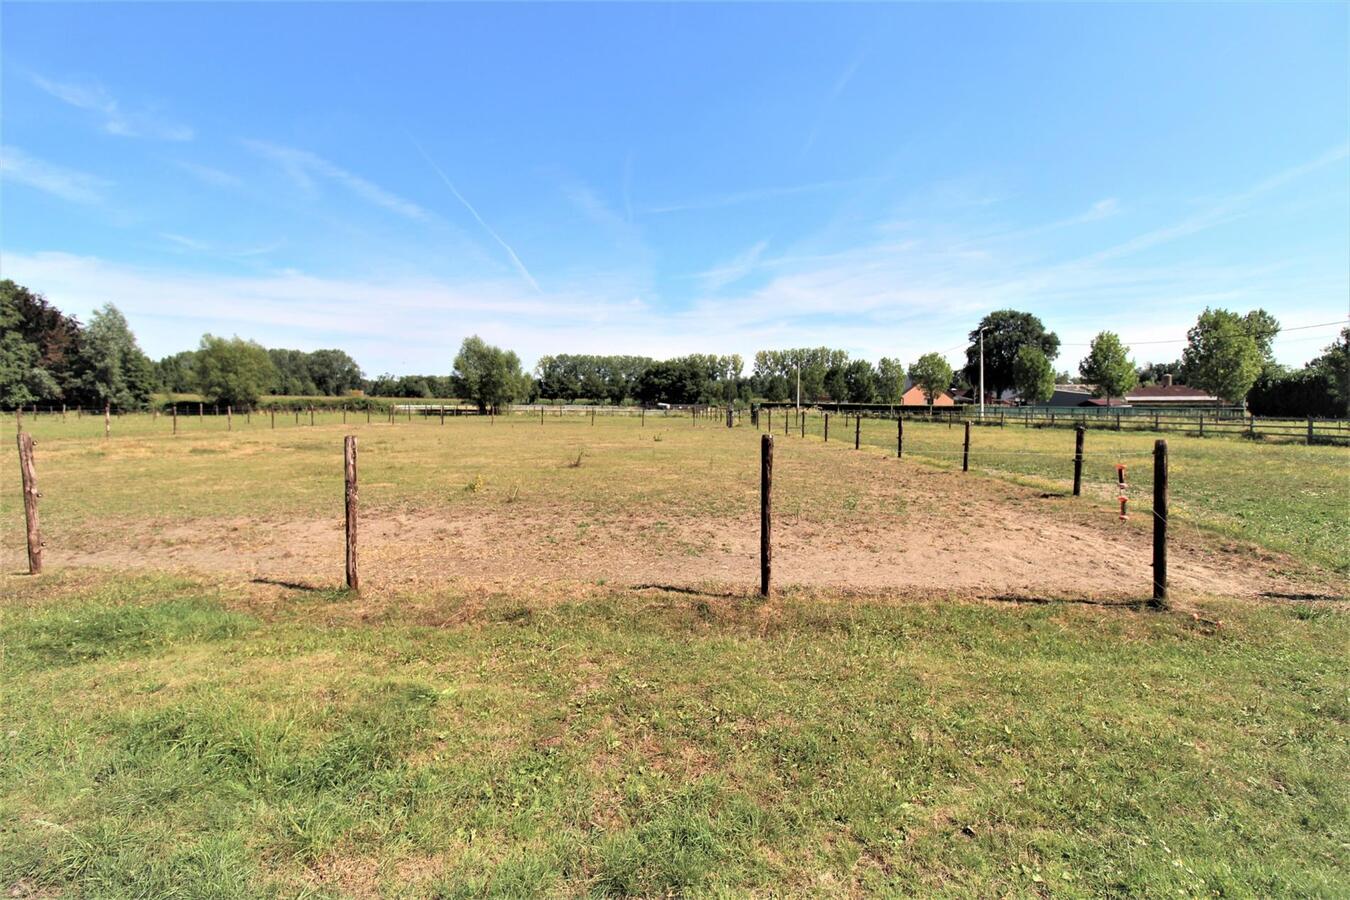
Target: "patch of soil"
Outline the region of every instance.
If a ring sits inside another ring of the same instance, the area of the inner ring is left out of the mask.
[[[1111,508],[993,479],[851,452],[838,454],[835,476],[865,493],[868,505],[902,512],[830,517],[776,512],[773,565],[775,585],[900,594],[923,592],[1004,598],[1148,597],[1151,583],[1151,535],[1146,514],[1122,525]],[[672,507],[600,516],[579,506],[504,504],[446,511],[374,512],[361,516],[359,546],[363,584],[371,589],[411,592],[453,583],[498,590],[542,582],[674,587],[758,583],[758,508],[728,517],[689,516]],[[105,533],[96,546],[48,547],[49,564],[222,573],[287,585],[341,585],[343,578],[343,522],[337,518],[282,521],[246,518],[200,520]],[[1298,592],[1328,584],[1329,577],[1286,558],[1186,529],[1175,528],[1169,556],[1171,585],[1178,592],[1242,597]],[[19,566],[21,553],[7,547],[5,565]]]

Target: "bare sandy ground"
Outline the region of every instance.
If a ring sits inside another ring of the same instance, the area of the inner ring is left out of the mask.
[[[875,496],[904,498],[904,515],[863,517],[853,522],[814,520],[779,511],[775,524],[775,585],[877,593],[1064,598],[1068,597],[1147,598],[1151,583],[1151,539],[1147,520],[1123,524],[1101,506],[998,481],[874,458],[847,463],[863,469],[863,482]],[[753,588],[758,578],[758,511],[727,518],[693,518],[668,510],[604,518],[553,505],[545,512],[526,503],[499,503],[440,511],[363,514],[359,542],[363,580],[368,588],[414,591],[448,585],[498,587],[534,582],[599,583],[634,586]],[[342,519],[203,519],[174,523],[110,523],[107,531],[47,547],[48,565],[195,572],[310,586],[340,586],[343,578]],[[1238,597],[1345,591],[1330,574],[1315,572],[1287,558],[1179,527],[1171,551],[1171,584],[1177,592]],[[22,567],[22,548],[5,547],[4,564],[10,572]]]

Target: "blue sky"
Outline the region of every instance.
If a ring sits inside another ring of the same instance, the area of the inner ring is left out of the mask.
[[[839,346],[868,359],[942,351],[959,360],[966,333],[985,311],[1010,306],[1035,312],[1066,341],[1057,367],[1072,369],[1097,330],[1120,332],[1140,362],[1178,357],[1186,329],[1205,305],[1270,309],[1288,326],[1344,320],[1350,307],[1350,10],[1345,4],[1033,5],[5,5],[0,10],[0,143],[0,270],[80,316],[107,300],[123,309],[152,357],[195,346],[202,332],[237,334],[274,346],[347,348],[369,373],[447,372],[460,339],[471,332],[518,350],[527,363],[547,352],[729,353],[807,344]],[[1276,345],[1281,360],[1301,364],[1334,336],[1333,327],[1289,332]]]

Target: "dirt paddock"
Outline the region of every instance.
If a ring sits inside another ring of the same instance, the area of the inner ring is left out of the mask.
[[[851,454],[841,460],[877,504],[897,503],[903,512],[838,522],[780,503],[774,529],[774,579],[777,586],[907,595],[923,593],[977,597],[1145,599],[1151,588],[1151,531],[1147,513],[1122,524],[1110,508],[1001,481]],[[495,502],[442,509],[363,510],[359,546],[363,585],[371,591],[422,592],[449,585],[472,588],[547,582],[623,586],[708,587],[750,592],[758,580],[758,511],[751,503],[737,516],[690,515],[674,507],[598,515],[581,504]],[[210,573],[285,585],[337,588],[343,581],[343,525],[340,513],[326,518],[277,519],[242,517],[110,522],[60,538],[47,548],[49,565]],[[1170,550],[1171,585],[1176,592],[1245,597],[1278,596],[1330,589],[1325,578],[1281,556],[1178,525]],[[5,566],[13,571],[22,565],[22,547],[5,549]]]

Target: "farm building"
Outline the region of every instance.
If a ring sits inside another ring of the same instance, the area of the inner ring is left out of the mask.
[[[906,390],[901,399],[900,406],[928,406],[928,400],[920,387],[916,385]],[[933,406],[938,407],[954,406],[955,402],[949,394],[945,392],[937,395],[934,399]]]
[[[1222,400],[1206,391],[1184,385],[1174,384],[1171,375],[1164,375],[1161,384],[1137,387],[1127,395],[1126,401],[1132,406],[1176,408],[1193,407],[1215,407],[1225,405]]]

